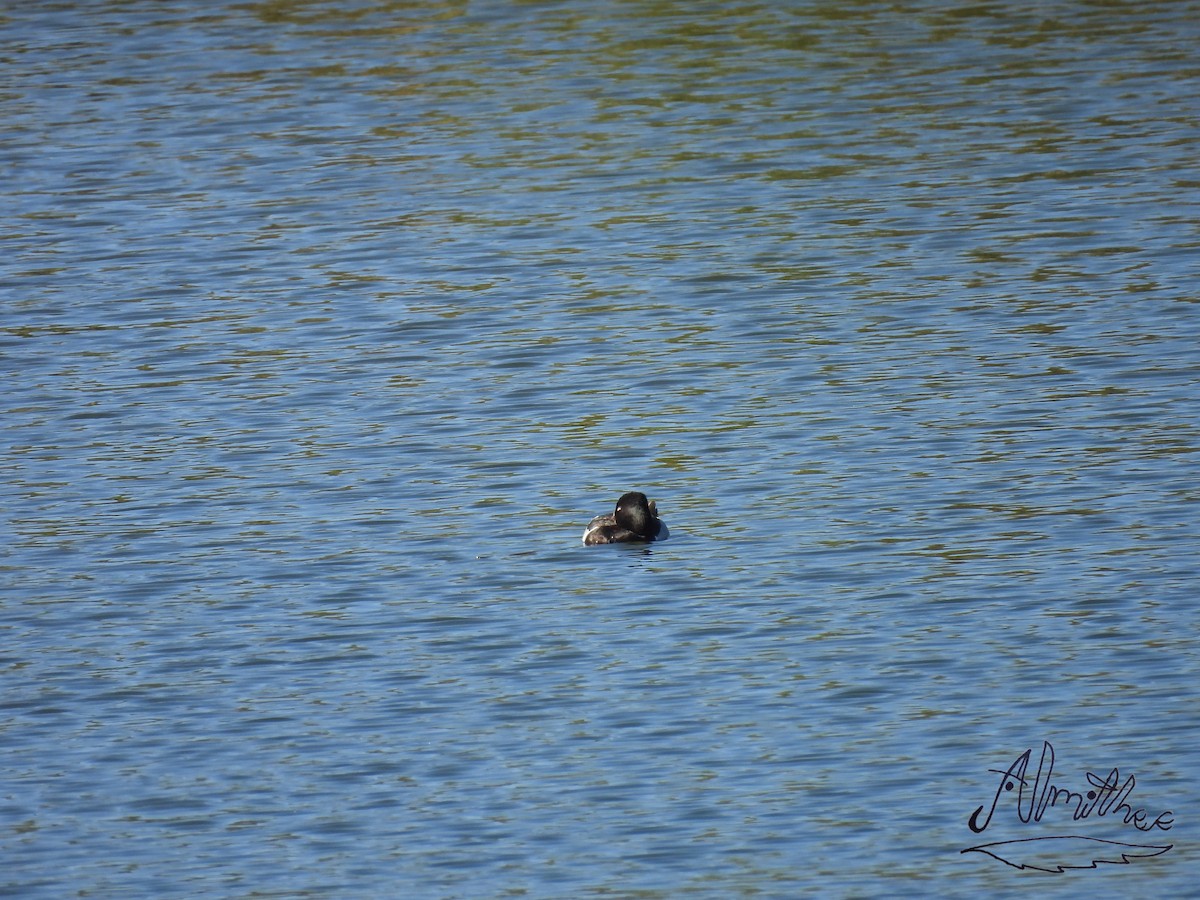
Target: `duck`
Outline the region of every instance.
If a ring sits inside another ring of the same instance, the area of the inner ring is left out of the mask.
[[[634,542],[648,542],[665,539],[667,532],[665,524],[658,518],[655,501],[649,501],[643,492],[631,491],[623,494],[617,502],[613,513],[597,516],[590,521],[585,530],[582,540],[585,545]]]

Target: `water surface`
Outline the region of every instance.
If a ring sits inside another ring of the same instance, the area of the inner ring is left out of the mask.
[[[1185,895],[1192,889],[1200,792],[1197,699],[1197,248],[1200,7],[1045,2],[1023,10],[946,4],[318,3],[86,4],[6,10],[0,88],[4,109],[0,352],[4,376],[0,542],[0,890],[20,896],[826,896]],[[1020,753],[1054,745],[1054,782],[1075,791],[1118,766],[1135,806],[1175,812],[1173,829],[1143,834],[1113,814],[1076,821],[1060,806],[1025,824],[1010,801],[979,836],[966,823]],[[1157,857],[1050,876],[959,851],[986,842],[1067,834],[1174,847]],[[649,546],[583,548],[582,526],[631,488],[657,499],[672,538]]]

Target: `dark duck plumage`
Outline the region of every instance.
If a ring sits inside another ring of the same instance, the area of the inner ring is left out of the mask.
[[[665,538],[666,528],[658,517],[655,502],[647,500],[646,495],[640,492],[627,492],[620,497],[613,513],[595,517],[588,525],[583,536],[583,544],[590,545],[630,542],[647,542]]]

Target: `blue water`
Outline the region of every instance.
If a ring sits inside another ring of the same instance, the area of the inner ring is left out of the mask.
[[[1200,804],[1197,577],[1200,554],[1200,310],[1197,293],[1200,4],[1039,4],[1029,9],[935,4],[766,5],[265,3],[134,4],[19,5],[0,14],[3,204],[0,233],[0,509],[0,893],[24,897],[409,897],[1184,896],[1193,892]],[[1054,784],[1076,792],[1118,767],[1132,809],[1173,813],[1172,828],[1140,832],[1114,811],[1074,821],[1064,803],[1025,823],[1009,794],[981,835],[966,824],[1022,752],[1055,748]],[[962,850],[985,843],[1067,835],[1173,848],[1123,865],[1047,874]],[[655,498],[672,536],[652,545],[582,547],[582,527],[630,488]]]

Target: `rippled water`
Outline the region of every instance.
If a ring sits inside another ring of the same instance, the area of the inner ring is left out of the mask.
[[[4,204],[0,244],[3,516],[0,531],[0,892],[23,896],[822,896],[1184,895],[1193,890],[1200,791],[1197,607],[1198,295],[1200,4],[1042,3],[1025,8],[939,4],[379,3],[102,4],[10,5],[0,17]],[[1008,800],[982,835],[966,827],[1016,757],[1054,745],[1054,783],[1079,791],[1088,772],[1136,775],[1132,805],[1175,814],[1172,830],[1141,833],[1112,814],[1076,822],[1059,806],[1024,824]],[[1016,869],[966,847],[1064,834],[1173,847],[1161,856],[1059,874]],[[629,488],[656,498],[672,539],[648,546],[582,547],[582,526]]]

